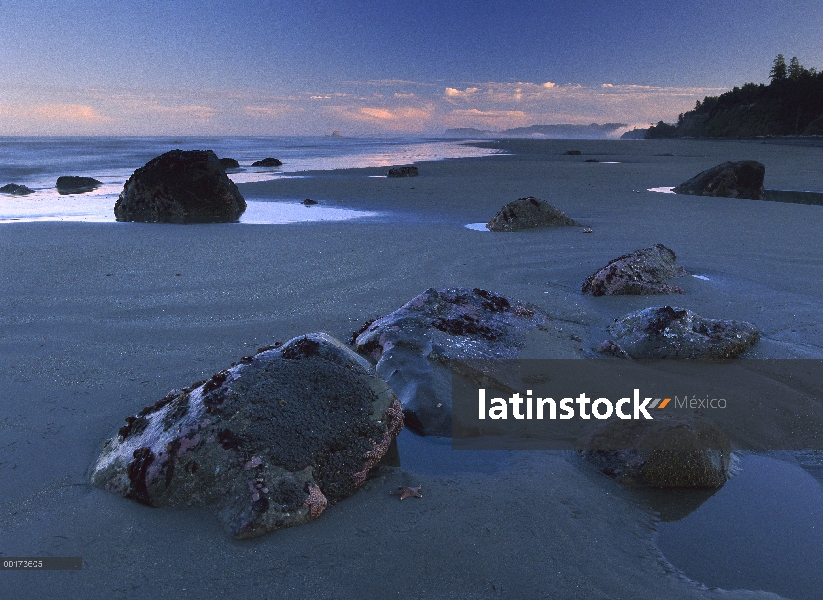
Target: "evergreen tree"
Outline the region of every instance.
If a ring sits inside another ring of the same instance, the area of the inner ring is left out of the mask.
[[[798,57],[792,57],[788,69],[788,78],[792,80],[798,80],[801,76],[806,70],[799,62]]]
[[[774,61],[773,66],[770,72],[770,77],[772,83],[785,81],[787,77],[787,68],[783,54],[778,54]]]

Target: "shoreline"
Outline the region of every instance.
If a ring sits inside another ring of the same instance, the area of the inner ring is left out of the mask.
[[[539,350],[543,358],[566,357],[605,340],[605,327],[616,317],[645,306],[672,303],[707,317],[747,320],[760,326],[763,336],[750,358],[823,357],[819,316],[823,285],[819,248],[821,207],[745,200],[646,193],[649,187],[674,185],[723,160],[753,158],[766,164],[767,186],[823,190],[818,156],[801,147],[649,139],[642,145],[590,140],[525,140],[530,153],[418,163],[419,177],[395,179],[365,177],[380,168],[334,171],[334,176],[239,184],[244,197],[273,201],[312,198],[332,207],[388,211],[398,217],[379,221],[317,222],[308,227],[206,225],[109,227],[105,224],[35,223],[6,227],[0,246],[0,285],[8,312],[3,316],[0,367],[10,401],[0,406],[3,457],[0,461],[0,551],[5,556],[83,556],[81,572],[6,573],[3,587],[17,598],[61,588],[63,595],[93,598],[229,595],[241,597],[410,597],[697,598],[777,598],[764,592],[710,590],[686,579],[654,545],[656,513],[634,493],[562,452],[516,453],[509,458],[459,456],[433,439],[405,438],[400,446],[410,464],[435,464],[431,456],[448,456],[440,471],[387,469],[313,522],[244,542],[231,541],[208,510],[153,510],[89,486],[87,473],[103,441],[130,415],[176,388],[214,373],[258,347],[314,331],[325,331],[344,341],[368,319],[391,312],[428,287],[480,287],[541,307],[554,317],[565,334]],[[614,257],[658,242],[673,248],[691,276],[676,280],[684,295],[594,298],[580,295],[581,281]],[[468,230],[464,224],[487,221],[504,203],[529,194],[547,201],[595,231],[589,235],[574,227],[497,234]],[[401,501],[388,493],[400,485],[422,485],[423,497]],[[589,156],[615,157],[617,164],[584,163]],[[576,147],[586,155],[563,155]]]

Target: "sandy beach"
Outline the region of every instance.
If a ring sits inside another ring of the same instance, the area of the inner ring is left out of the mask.
[[[582,358],[607,337],[606,328],[616,317],[648,306],[670,303],[708,317],[749,321],[759,326],[762,337],[747,358],[822,358],[823,206],[654,193],[646,189],[676,185],[723,161],[750,159],[765,163],[767,189],[823,192],[823,148],[754,142],[673,140],[616,141],[522,140],[499,144],[509,155],[418,163],[420,177],[385,179],[385,167],[319,172],[312,176],[238,185],[247,201],[294,202],[310,198],[325,206],[378,212],[378,216],[360,220],[272,225],[231,224],[181,225],[122,223],[25,223],[0,225],[0,373],[4,387],[0,409],[0,550],[3,556],[82,556],[83,571],[3,572],[0,595],[10,598],[521,598],[582,599],[779,598],[769,592],[713,589],[689,579],[668,561],[655,544],[657,513],[644,497],[562,452],[455,452],[446,441],[401,434],[401,468],[384,468],[353,496],[328,509],[314,522],[247,541],[232,541],[209,510],[155,510],[91,487],[88,472],[102,445],[129,416],[167,393],[213,374],[256,348],[320,330],[346,341],[366,320],[388,314],[427,288],[478,287],[536,305],[553,316],[562,332],[555,345],[529,349],[535,358]],[[583,280],[614,257],[659,243],[669,246],[690,275],[676,281],[686,292],[675,297],[624,296],[596,298],[580,294]],[[485,222],[505,203],[525,195],[544,199],[589,228],[548,228],[508,234],[471,230],[466,224]],[[422,486],[423,497],[400,500],[388,493],[401,485]]]

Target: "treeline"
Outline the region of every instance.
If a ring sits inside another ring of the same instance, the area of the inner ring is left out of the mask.
[[[667,124],[661,121],[646,132],[645,139],[684,137],[720,137],[743,138],[767,135],[823,135],[823,73],[803,67],[795,56],[787,66],[783,55],[778,55],[770,72],[770,81],[769,85],[749,83],[718,96],[708,96],[697,102],[693,110],[680,115],[676,124]]]

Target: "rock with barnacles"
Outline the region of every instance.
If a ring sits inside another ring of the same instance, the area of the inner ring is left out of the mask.
[[[759,330],[749,322],[703,318],[687,309],[659,306],[636,311],[618,319],[608,329],[612,337],[601,345],[600,350],[605,353],[636,359],[678,358],[691,359],[722,359],[735,358],[759,341]]]
[[[728,480],[731,461],[731,446],[729,438],[715,422],[696,415],[680,416],[662,416],[655,414],[655,420],[610,420],[596,426],[582,442],[579,452],[583,458],[622,483],[664,488],[719,488]]]
[[[550,226],[582,226],[578,222],[570,218],[564,213],[544,201],[531,197],[517,199],[507,204],[487,223],[486,227],[491,231],[503,231],[507,232],[530,228]]]
[[[233,222],[238,220],[246,208],[246,203],[235,184],[228,178],[215,153],[210,150],[173,150],[154,158],[141,168],[137,169],[127,181],[114,207],[115,218],[119,221],[182,223],[213,222]]]
[[[96,486],[153,507],[211,507],[234,538],[251,538],[279,528],[300,524],[319,516],[325,508],[351,495],[365,481],[369,471],[385,455],[402,425],[402,409],[395,395],[367,361],[325,333],[315,333],[293,339],[281,346],[265,348],[205,381],[182,390],[174,390],[158,402],[127,418],[125,426],[106,443],[94,466],[91,481]]]
[[[668,279],[686,275],[685,269],[677,264],[675,252],[661,244],[618,257],[589,277],[582,286],[582,293],[590,293],[595,296],[612,295],[633,295],[683,293],[682,287],[664,284]]]
[[[736,162],[728,161],[704,171],[673,189],[674,193],[708,196],[739,198],[762,200],[764,193],[764,184],[765,166],[760,162],[748,160]]]
[[[397,310],[365,326],[354,339],[357,351],[377,362],[376,370],[393,389],[402,402],[406,424],[414,432],[423,435],[451,436],[452,399],[451,394],[452,369],[461,368],[454,360],[474,359],[517,358],[527,332],[545,326],[548,317],[536,309],[482,289],[455,288],[438,290],[431,288],[414,298]]]

